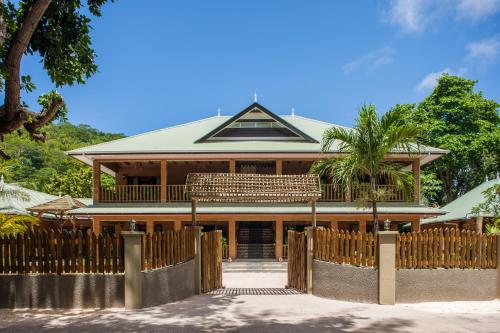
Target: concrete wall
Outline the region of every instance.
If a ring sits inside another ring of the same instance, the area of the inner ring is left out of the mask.
[[[100,274],[76,274],[54,275],[0,275],[0,308],[93,308],[124,307],[124,278],[123,274],[108,275]]]
[[[350,266],[316,260],[313,260],[313,294],[317,296],[342,300],[359,302],[374,303],[378,303],[378,270],[371,268]]]
[[[178,265],[146,272],[142,272],[142,307],[149,307],[176,301],[189,297],[195,294],[195,285],[194,276],[195,264],[194,259]]]
[[[497,292],[497,271],[494,269],[475,270],[471,269],[401,269],[396,271],[396,303],[410,303],[440,301],[456,301],[491,300],[496,298]]]

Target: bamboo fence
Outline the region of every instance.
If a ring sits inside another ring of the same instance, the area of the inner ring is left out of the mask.
[[[201,241],[202,285],[202,290],[204,293],[221,288],[222,288],[222,230],[215,230],[213,231],[202,233]]]

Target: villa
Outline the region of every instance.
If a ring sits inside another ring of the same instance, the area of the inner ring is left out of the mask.
[[[279,116],[255,102],[234,116],[217,116],[109,142],[69,151],[68,154],[93,168],[93,203],[89,206],[73,210],[70,214],[91,218],[94,233],[119,232],[129,220],[136,220],[139,229],[148,232],[163,230],[178,230],[191,224],[191,201],[185,186],[187,175],[191,173],[230,173],[292,175],[306,174],[315,161],[332,156],[342,156],[334,144],[328,153],[321,153],[320,144],[324,130],[337,125],[294,115]],[[310,205],[301,203],[200,203],[197,209],[197,221],[205,230],[222,229],[228,244],[230,258],[280,258],[284,256],[286,232],[290,228],[300,230],[311,223]],[[421,219],[444,214],[441,210],[420,204],[420,167],[444,155],[446,151],[430,147],[422,147],[418,154],[408,154],[395,151],[386,157],[388,161],[401,164],[413,175],[415,187],[411,195],[406,194],[388,182],[381,185],[390,195],[379,207],[380,221],[390,220],[392,230],[397,230],[399,224],[411,223],[412,230],[419,230]],[[321,179],[322,193],[316,207],[317,225],[352,231],[371,231],[371,209],[361,208],[358,202],[360,192],[335,188],[328,179]],[[101,171],[115,178],[116,184],[112,189],[101,184]]]

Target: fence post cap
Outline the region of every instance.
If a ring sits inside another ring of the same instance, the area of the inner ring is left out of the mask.
[[[378,234],[383,235],[397,235],[400,233],[397,231],[379,231]]]
[[[144,232],[134,231],[123,231],[122,230],[121,235],[125,237],[126,236],[128,237],[141,236],[145,234]]]

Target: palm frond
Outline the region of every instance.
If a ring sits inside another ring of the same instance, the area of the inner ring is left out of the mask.
[[[12,215],[0,214],[0,237],[9,236],[14,236],[18,234],[18,233],[22,233],[27,231],[33,226],[39,224],[39,219],[29,215]]]
[[[335,141],[339,141],[339,148],[338,146],[339,151],[349,151],[351,147],[355,144],[355,137],[352,130],[344,128],[338,127],[333,127],[328,129],[324,132],[322,140],[321,149],[323,152],[327,152],[331,147]]]

